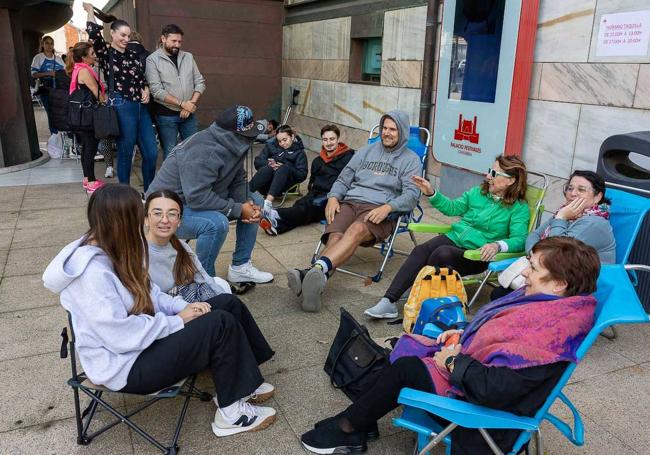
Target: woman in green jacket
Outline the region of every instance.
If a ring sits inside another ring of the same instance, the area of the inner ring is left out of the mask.
[[[382,299],[374,306],[364,311],[367,315],[376,318],[396,318],[398,313],[395,303],[412,284],[421,268],[427,265],[451,267],[462,275],[477,274],[486,270],[489,262],[498,252],[515,251],[522,251],[528,234],[529,210],[525,197],[527,185],[526,165],[518,157],[501,155],[497,157],[492,167],[488,169],[486,179],[481,185],[472,188],[456,199],[452,200],[434,190],[429,182],[421,177],[413,177],[413,181],[428,198],[431,205],[446,216],[461,216],[460,221],[452,224],[450,233],[436,237],[415,247],[402,266]],[[481,249],[481,261],[474,261],[464,258],[464,252],[469,249]]]

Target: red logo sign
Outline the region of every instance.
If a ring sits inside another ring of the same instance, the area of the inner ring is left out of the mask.
[[[462,114],[459,115],[458,129],[455,130],[454,135],[454,139],[461,141],[466,140],[472,143],[477,144],[479,143],[479,133],[477,133],[477,116],[474,116],[474,121],[468,120],[463,120]]]

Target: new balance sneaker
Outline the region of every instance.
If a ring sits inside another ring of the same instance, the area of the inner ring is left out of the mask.
[[[264,230],[267,235],[272,236],[278,236],[277,228],[279,215],[276,209],[272,209],[268,216],[263,216],[260,222],[260,227]]]
[[[379,439],[379,432],[377,422],[373,422],[375,423],[363,430],[366,434],[367,441],[373,441]],[[326,418],[314,424],[314,428],[318,428],[324,425],[330,424],[333,421],[337,421],[343,413]]]
[[[228,281],[235,283],[242,282],[267,283],[273,281],[274,276],[270,273],[261,271],[254,267],[250,261],[239,266],[231,265],[230,264],[227,277]]]
[[[105,178],[112,178],[114,175],[114,170],[112,166],[107,166],[105,173]]]
[[[273,209],[272,202],[268,200],[264,200],[264,203],[262,209],[262,216],[267,218],[271,216]]]
[[[243,400],[240,400],[232,405],[227,407],[227,411],[233,410],[231,412],[226,412],[221,408],[217,409],[212,426],[213,433],[219,437],[224,437],[248,431],[258,431],[268,427],[276,420],[276,413],[275,408],[253,405]]]
[[[263,382],[250,396],[245,399],[251,403],[258,404],[262,403],[270,399],[274,395],[275,391],[275,387],[269,383]]]
[[[376,305],[364,311],[364,315],[365,314],[373,318],[380,319],[392,319],[397,318],[398,314],[397,306],[393,303],[386,297],[382,297]]]
[[[316,312],[320,311],[322,303],[321,300],[321,296],[325,288],[327,280],[327,276],[319,266],[314,266],[306,273],[302,282],[302,309],[307,312]]]
[[[93,193],[97,190],[105,185],[103,181],[102,181],[98,179],[96,180],[88,183],[86,187],[86,191],[89,195]]]
[[[319,454],[337,454],[362,453],[367,451],[367,441],[366,434],[362,432],[345,433],[340,429],[336,420],[332,420],[324,424],[307,432],[301,436],[301,441],[306,450]]]

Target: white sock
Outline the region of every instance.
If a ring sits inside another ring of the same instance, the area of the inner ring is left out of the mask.
[[[329,260],[326,261],[321,258],[316,261],[314,265],[316,266],[316,265],[320,266],[324,274],[326,274],[329,272],[331,263]],[[329,266],[328,264],[329,262]]]
[[[228,406],[224,407],[218,407],[218,411],[224,420],[230,423],[234,422],[238,419],[241,414],[240,407],[240,400],[239,400]],[[215,400],[216,402],[216,397]]]

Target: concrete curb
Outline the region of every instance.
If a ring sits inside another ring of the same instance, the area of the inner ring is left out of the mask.
[[[41,156],[35,160],[25,163],[8,167],[0,168],[0,175],[3,175],[15,172],[21,171],[42,165],[50,160],[49,154],[45,151],[41,149]]]

